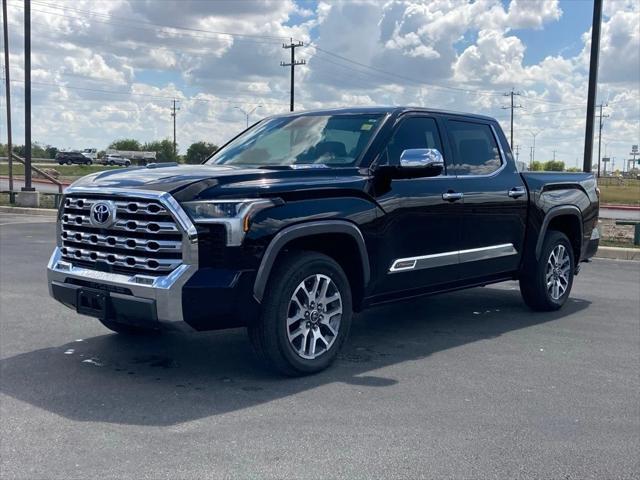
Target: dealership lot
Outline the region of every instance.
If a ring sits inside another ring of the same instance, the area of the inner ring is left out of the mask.
[[[335,367],[310,378],[282,379],[262,370],[252,355],[244,330],[203,333],[171,333],[145,338],[127,338],[112,334],[95,320],[77,315],[48,298],[44,267],[54,243],[55,227],[52,218],[0,214],[0,425],[2,478],[266,478],[421,478],[630,478],[639,476],[640,414],[638,407],[640,347],[640,263],[595,259],[577,277],[571,300],[561,313],[533,314],[521,302],[516,282],[379,307],[356,317],[348,344]]]

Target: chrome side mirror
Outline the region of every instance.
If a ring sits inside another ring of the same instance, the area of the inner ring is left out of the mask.
[[[403,151],[400,157],[400,166],[403,168],[440,168],[440,169],[444,168],[444,160],[440,150],[433,148],[422,148],[418,149],[407,149]]]

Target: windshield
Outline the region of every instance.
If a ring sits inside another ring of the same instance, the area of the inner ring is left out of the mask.
[[[353,166],[367,144],[383,115],[350,114],[348,115],[308,115],[293,117],[274,118],[260,123],[241,135],[211,157],[206,163],[256,167],[265,166],[290,166],[299,165],[335,167]]]

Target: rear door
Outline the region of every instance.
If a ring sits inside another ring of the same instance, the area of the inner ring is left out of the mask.
[[[450,172],[456,176],[455,191],[463,194],[461,216],[460,266],[462,278],[466,280],[511,272],[518,269],[524,242],[528,197],[526,187],[516,167],[510,151],[499,135],[502,131],[490,121],[452,117],[446,120],[448,140],[453,154],[453,164]]]
[[[381,192],[376,198],[385,213],[381,219],[380,234],[381,243],[376,264],[379,270],[375,276],[378,280],[377,294],[419,290],[455,282],[459,277],[457,252],[460,240],[460,224],[461,202],[443,200],[443,194],[452,190],[456,178],[448,175],[445,167],[441,176],[428,178],[392,179],[388,191]],[[406,149],[419,148],[436,148],[444,155],[445,165],[448,157],[441,134],[442,129],[436,117],[424,114],[410,114],[404,116],[397,124],[385,151],[386,163],[398,166],[401,153]]]

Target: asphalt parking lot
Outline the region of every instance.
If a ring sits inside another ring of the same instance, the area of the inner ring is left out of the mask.
[[[575,283],[571,301],[560,313],[532,314],[522,303],[515,282],[377,308],[357,317],[345,350],[334,367],[316,376],[285,380],[265,372],[255,360],[242,330],[207,333],[171,333],[145,338],[125,338],[109,332],[96,321],[69,311],[48,297],[44,267],[54,243],[55,227],[50,218],[0,214],[0,474],[3,479],[112,478],[152,479],[171,478],[542,478],[546,479],[633,478],[640,477],[640,411],[638,406],[640,351],[640,263],[598,259],[584,267]]]

